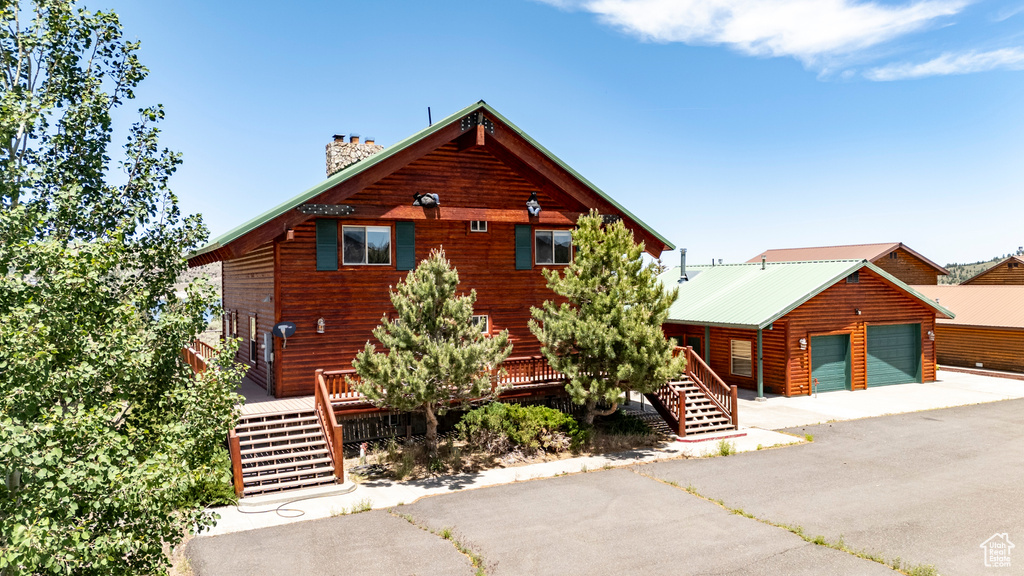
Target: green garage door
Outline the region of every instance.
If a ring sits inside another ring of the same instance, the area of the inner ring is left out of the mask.
[[[920,324],[903,324],[898,325],[868,326],[867,331],[867,386],[879,386],[920,382]]]
[[[812,336],[811,341],[812,377],[818,380],[816,391],[821,392],[847,389],[850,378],[849,347],[849,335],[831,335],[829,336]]]

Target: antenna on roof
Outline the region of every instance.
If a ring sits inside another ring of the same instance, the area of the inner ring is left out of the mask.
[[[432,126],[432,118],[431,113],[431,109],[428,105],[427,112],[428,110],[428,127],[431,126]]]

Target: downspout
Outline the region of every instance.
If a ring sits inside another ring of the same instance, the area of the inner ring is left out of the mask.
[[[762,329],[758,327],[757,334],[757,401],[765,401],[766,399],[763,393],[763,359],[762,344],[763,340],[762,335]]]

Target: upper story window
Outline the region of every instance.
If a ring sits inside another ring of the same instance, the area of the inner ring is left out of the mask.
[[[470,221],[470,232],[488,232],[488,225],[487,221]]]
[[[898,258],[898,253],[894,251],[889,253],[889,258],[895,260]]]
[[[846,282],[849,283],[859,283],[859,271],[856,271],[851,274],[846,278]]]
[[[535,235],[535,250],[536,264],[570,264],[572,257],[572,237],[570,231],[536,230]]]
[[[488,315],[473,315],[471,321],[474,325],[478,327],[481,333],[485,334],[489,334],[489,319]]]
[[[343,226],[343,263],[347,265],[391,265],[391,228],[378,226]]]

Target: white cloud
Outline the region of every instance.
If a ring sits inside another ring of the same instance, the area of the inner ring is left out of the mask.
[[[819,63],[825,58],[850,54],[928,27],[940,18],[957,14],[968,4],[968,0],[921,0],[896,6],[850,0],[539,0],[565,10],[582,10],[596,14],[603,22],[649,41],[710,45],[726,45],[747,54],[761,56],[791,56],[807,64]]]
[[[928,77],[929,76],[963,74],[1003,69],[1024,69],[1024,48],[1005,48],[996,50],[981,52],[973,51],[961,53],[946,53],[924,63],[895,63],[873,69],[864,73],[867,78],[878,81],[888,81]]]

